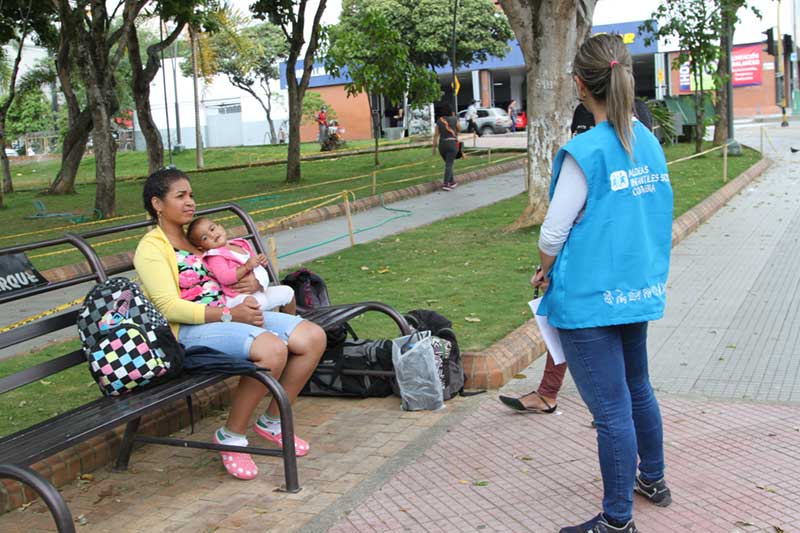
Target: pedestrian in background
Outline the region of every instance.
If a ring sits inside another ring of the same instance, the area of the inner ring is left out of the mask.
[[[634,88],[631,57],[620,36],[604,34],[591,37],[580,47],[573,64],[579,98],[594,117],[595,127],[567,143],[555,156],[550,205],[541,232],[560,237],[539,243],[542,270],[534,275],[531,283],[547,291],[538,309],[558,331],[570,372],[581,396],[591,412],[597,427],[598,452],[604,490],[603,512],[583,524],[561,529],[561,533],[637,532],[632,516],[634,489],[656,505],[668,506],[672,498],[664,479],[663,429],[659,407],[649,380],[646,340],[648,322],[663,316],[671,243],[673,195],[663,151],[655,137],[641,122],[633,120]]]
[[[517,112],[517,103],[515,99],[512,99],[507,109],[508,114],[511,119],[511,132],[516,132]]]
[[[458,134],[459,130],[458,119],[453,112],[449,104],[445,103],[442,107],[442,111],[441,115],[437,121],[433,139],[433,155],[436,156],[437,146],[439,153],[445,162],[445,169],[442,189],[446,191],[450,191],[457,186],[454,177],[454,162],[458,155],[459,151],[459,145]]]
[[[469,105],[466,112],[467,126],[467,132],[473,133],[473,145],[478,134],[477,120],[478,116],[477,110],[479,102],[476,98],[470,105]]]

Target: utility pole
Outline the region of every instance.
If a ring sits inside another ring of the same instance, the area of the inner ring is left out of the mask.
[[[176,132],[177,136],[175,149],[179,152],[182,148],[181,129],[180,122],[179,105],[177,85],[177,65],[176,65],[178,53],[178,43],[179,39],[175,39],[173,46],[172,68],[173,74],[174,99],[176,122]]]
[[[788,127],[788,121],[786,113],[786,97],[785,74],[784,62],[783,39],[783,35],[781,32],[781,0],[778,0],[777,19],[777,31],[778,35],[777,40],[777,48],[778,56],[777,56],[779,80],[780,86],[780,103],[782,115],[781,127]]]
[[[458,98],[457,91],[459,87],[456,75],[456,28],[457,20],[458,0],[454,0],[453,26],[452,29],[452,55],[451,59],[452,73],[453,105],[453,111],[457,116],[458,110]]]
[[[190,24],[189,29],[192,48],[192,68],[193,82],[195,121],[196,153],[196,167],[200,169],[204,168],[203,147],[203,142],[201,133],[199,104],[198,77],[198,51],[196,30]]]
[[[734,27],[733,23],[734,19],[732,11],[729,6],[723,9],[723,18],[724,30],[727,34],[726,56],[728,77],[726,82],[727,104],[726,114],[727,128],[727,142],[728,146],[727,151],[729,155],[741,155],[741,146],[735,141],[734,126],[733,76],[732,65],[732,56]]]

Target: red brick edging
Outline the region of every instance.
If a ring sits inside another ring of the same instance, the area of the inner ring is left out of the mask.
[[[467,352],[462,355],[466,377],[465,387],[469,389],[499,388],[545,352],[546,348],[533,318],[482,352]],[[760,175],[773,163],[770,159],[764,158],[675,220],[672,227],[672,247],[676,245],[706,221],[733,197]]]

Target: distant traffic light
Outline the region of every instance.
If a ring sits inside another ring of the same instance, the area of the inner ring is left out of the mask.
[[[783,34],[783,55],[788,56],[794,51],[793,46],[793,42],[791,34]]]
[[[767,36],[766,40],[767,46],[765,50],[769,55],[777,56],[777,53],[775,43],[773,28],[769,28],[768,30],[761,32]]]

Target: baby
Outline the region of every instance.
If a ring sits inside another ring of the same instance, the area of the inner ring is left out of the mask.
[[[206,217],[198,217],[191,222],[187,229],[187,237],[192,244],[205,251],[203,260],[209,272],[220,284],[227,299],[227,306],[234,307],[245,300],[246,296],[254,296],[264,311],[271,310],[277,307],[287,306],[286,312],[293,312],[294,292],[292,288],[284,285],[270,286],[269,274],[266,269],[268,259],[262,254],[255,255],[249,243],[244,239],[235,238],[229,241],[223,226]],[[231,287],[251,271],[263,289],[251,295],[238,293]]]

